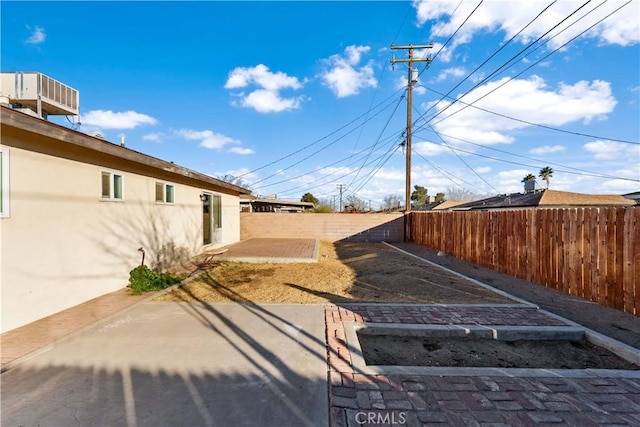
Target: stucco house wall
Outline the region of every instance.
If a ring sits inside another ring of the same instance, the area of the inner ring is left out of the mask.
[[[8,185],[3,179],[3,192],[8,192],[8,214],[0,218],[0,238],[1,332],[5,332],[96,297],[127,286],[129,271],[141,262],[141,246],[146,251],[146,265],[151,265],[163,255],[179,252],[190,255],[209,249],[237,242],[240,238],[239,195],[242,189],[104,141],[34,118],[2,108],[1,149],[10,160],[3,165],[8,169]],[[222,225],[215,243],[203,245],[203,193],[221,197]],[[102,172],[109,172],[122,177],[122,200],[102,198]],[[156,183],[173,185],[174,203],[156,203]]]

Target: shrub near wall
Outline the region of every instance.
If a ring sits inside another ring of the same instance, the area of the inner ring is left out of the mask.
[[[615,208],[534,209],[492,211],[444,212],[411,212],[409,220],[410,239],[415,243],[448,253],[458,258],[574,295],[639,316],[640,308],[640,208],[635,207]]]

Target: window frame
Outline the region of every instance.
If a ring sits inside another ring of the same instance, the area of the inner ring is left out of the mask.
[[[124,173],[116,171],[102,170],[100,176],[100,201],[119,202],[125,202],[125,186]],[[104,184],[104,179],[105,175],[109,177],[109,195],[105,197]],[[115,197],[116,177],[119,177],[119,187],[120,197]]]
[[[9,163],[10,153],[9,148],[4,147],[0,147],[0,218],[10,218],[10,196]]]
[[[175,205],[175,184],[161,181],[155,181],[154,188],[154,198],[156,204]],[[161,184],[162,188],[162,193],[161,191],[162,198],[160,201],[158,198],[158,189]],[[169,200],[168,193],[169,188],[171,191],[171,200]]]

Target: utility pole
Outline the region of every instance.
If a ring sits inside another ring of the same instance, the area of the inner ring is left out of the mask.
[[[343,210],[343,191],[346,186],[343,184],[338,184],[335,186],[339,189],[340,193],[339,197],[340,197],[339,201],[340,205],[339,204],[340,209],[339,212],[341,213]]]
[[[411,208],[411,167],[412,135],[412,90],[413,84],[418,80],[418,70],[413,68],[413,62],[422,62],[431,63],[431,57],[417,58],[413,58],[414,49],[423,49],[432,48],[434,44],[420,45],[396,46],[392,44],[390,49],[395,50],[401,49],[408,50],[408,58],[402,59],[396,59],[394,57],[391,61],[392,65],[396,63],[408,63],[408,75],[407,98],[407,116],[406,139],[406,165],[405,212],[410,212]]]

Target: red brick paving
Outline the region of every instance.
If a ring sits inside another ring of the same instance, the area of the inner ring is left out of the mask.
[[[552,425],[589,426],[614,425],[640,426],[640,379],[614,378],[589,378],[535,377],[520,378],[499,376],[452,377],[413,375],[367,375],[354,373],[345,337],[344,322],[405,322],[424,323],[424,313],[441,324],[449,321],[470,324],[478,322],[489,325],[562,325],[563,323],[532,308],[467,307],[367,305],[327,305],[325,309],[330,395],[330,421],[332,427],[348,426],[377,425],[382,421],[389,425],[421,426],[426,425],[459,426],[519,426]]]
[[[14,360],[33,352],[73,333],[80,330],[84,327],[129,307],[136,303],[149,297],[149,295],[130,295],[126,288],[107,294],[21,327],[12,330],[0,335],[1,355],[1,364],[2,368]]]

